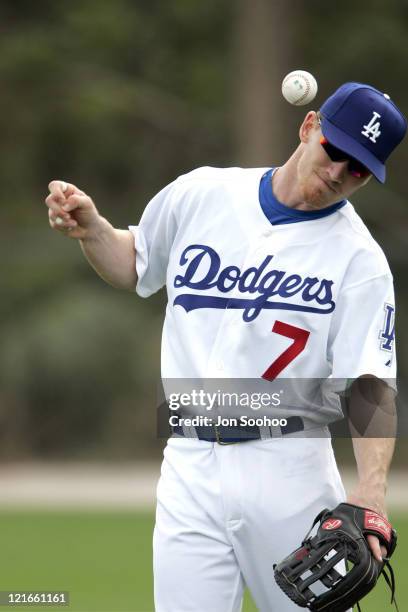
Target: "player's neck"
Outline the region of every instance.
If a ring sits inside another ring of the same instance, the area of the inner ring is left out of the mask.
[[[272,189],[277,200],[289,208],[294,208],[298,210],[313,211],[320,210],[321,207],[306,201],[303,194],[303,191],[299,182],[297,169],[298,167],[298,151],[297,149],[284,165],[276,169],[272,176]]]
[[[292,155],[284,165],[276,169],[272,176],[272,186],[273,192],[278,201],[290,208],[307,211],[314,211],[317,209],[303,199],[297,175],[297,151]]]

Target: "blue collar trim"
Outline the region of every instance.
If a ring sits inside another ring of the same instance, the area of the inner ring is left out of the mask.
[[[307,211],[290,208],[277,200],[272,189],[272,175],[275,168],[272,168],[264,173],[261,179],[259,189],[259,201],[262,209],[265,215],[271,224],[275,225],[293,223],[304,221],[314,220],[322,218],[332,214],[344,206],[347,202],[346,199],[318,211]]]

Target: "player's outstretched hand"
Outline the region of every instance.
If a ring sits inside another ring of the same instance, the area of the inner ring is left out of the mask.
[[[83,240],[91,237],[96,231],[101,218],[92,199],[81,190],[74,185],[61,180],[54,180],[49,183],[49,194],[45,200],[47,206],[50,226],[54,229],[70,237]]]

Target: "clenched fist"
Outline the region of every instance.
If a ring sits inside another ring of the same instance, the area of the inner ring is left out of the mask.
[[[61,180],[54,180],[49,183],[49,190],[50,192],[45,201],[48,208],[49,222],[52,228],[74,238],[82,240],[89,238],[96,232],[98,226],[102,220],[92,199],[81,190],[74,185]]]

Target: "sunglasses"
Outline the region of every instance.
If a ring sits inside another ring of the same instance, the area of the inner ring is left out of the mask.
[[[341,162],[348,161],[348,170],[351,175],[357,178],[361,178],[362,179],[368,177],[371,173],[363,164],[345,152],[339,149],[330,143],[328,141],[323,135],[320,140],[320,143],[328,156],[333,162]],[[319,117],[318,119],[319,125],[321,125],[321,121]]]
[[[326,153],[333,162],[341,162],[348,161],[348,170],[351,175],[357,178],[365,178],[370,175],[370,171],[362,164],[357,160],[328,142],[326,138],[322,137],[320,140],[320,144],[321,144]]]

